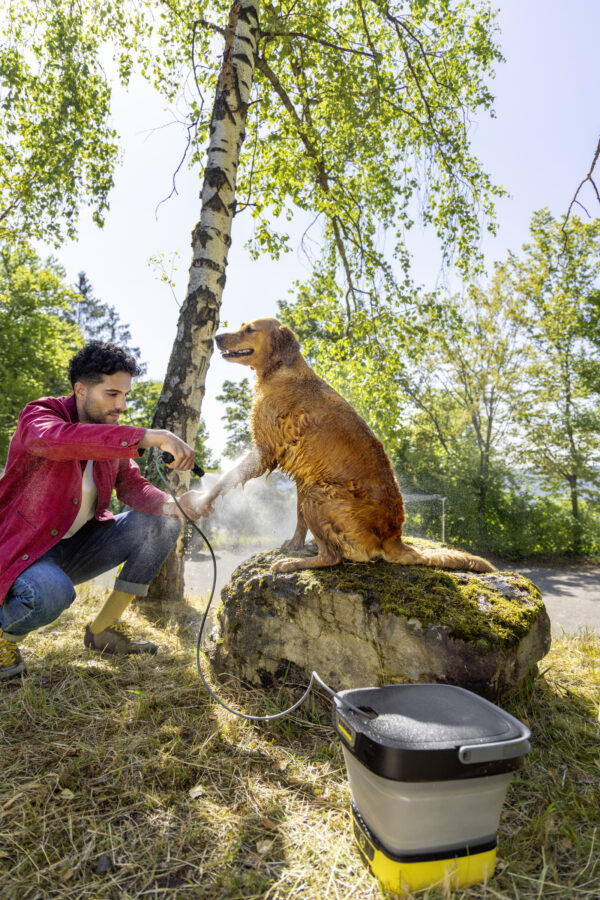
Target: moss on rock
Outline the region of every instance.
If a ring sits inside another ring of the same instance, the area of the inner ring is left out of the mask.
[[[539,589],[525,577],[515,573],[493,573],[481,574],[443,570],[422,566],[404,566],[380,560],[369,563],[346,562],[331,568],[302,570],[284,575],[273,576],[268,569],[274,560],[284,555],[282,551],[276,550],[254,555],[235,570],[229,585],[224,588],[224,595],[256,602],[265,610],[277,604],[277,596],[292,594],[296,597],[337,593],[359,595],[370,614],[390,614],[405,618],[410,624],[424,629],[435,626],[444,628],[453,639],[469,641],[483,650],[514,646],[526,634],[544,606]],[[411,543],[421,546],[440,546],[430,542],[411,539]],[[309,547],[297,556],[311,555],[314,551]]]

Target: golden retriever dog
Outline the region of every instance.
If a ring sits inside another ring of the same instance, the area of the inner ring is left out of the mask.
[[[256,371],[257,380],[251,418],[254,448],[208,492],[199,496],[197,511],[202,517],[208,515],[216,498],[236,486],[277,468],[291,477],[297,485],[298,520],[294,536],[282,545],[288,551],[302,549],[309,528],[317,544],[317,556],[291,557],[276,561],[271,568],[279,573],[300,569],[334,566],[344,559],[363,562],[379,558],[398,564],[417,564],[483,572],[495,571],[494,567],[482,558],[454,550],[420,550],[402,541],[403,503],[396,477],[382,444],[348,403],[313,371],[303,358],[294,332],[274,319],[264,318],[243,325],[238,332],[217,335],[216,343],[225,360],[250,367]]]

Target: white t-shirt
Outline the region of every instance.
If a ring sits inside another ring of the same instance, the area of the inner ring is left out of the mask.
[[[78,513],[72,525],[62,539],[70,538],[88,522],[94,515],[97,502],[97,489],[93,477],[93,460],[88,460],[82,475],[82,495]]]

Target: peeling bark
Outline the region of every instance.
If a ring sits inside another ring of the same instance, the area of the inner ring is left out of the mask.
[[[201,197],[201,217],[192,233],[192,256],[186,297],[181,309],[176,336],[152,427],[169,429],[193,446],[196,439],[208,368],[213,350],[213,339],[219,324],[219,315],[225,283],[228,252],[231,245],[231,227],[236,205],[236,176],[241,149],[245,136],[247,112],[255,65],[258,27],[259,0],[236,0],[231,7],[225,37],[225,46],[210,125],[210,140]],[[182,537],[176,549],[167,560],[150,588],[150,597],[173,600],[182,599],[184,586],[183,576],[184,560]],[[169,476],[172,487],[179,493],[189,487],[189,473],[174,473]]]

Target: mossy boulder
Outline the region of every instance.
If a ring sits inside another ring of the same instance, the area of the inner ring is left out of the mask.
[[[393,564],[383,561],[368,563],[343,563],[332,568],[273,574],[269,567],[283,552],[276,550],[254,555],[238,567],[221,593],[222,601],[208,654],[216,673],[231,673],[252,684],[271,685],[290,678],[306,682],[314,669],[335,690],[394,683],[439,682],[465,687],[492,698],[521,681],[550,649],[550,622],[538,588],[523,576],[509,572],[481,574]],[[297,555],[309,555],[314,552],[309,548]]]

